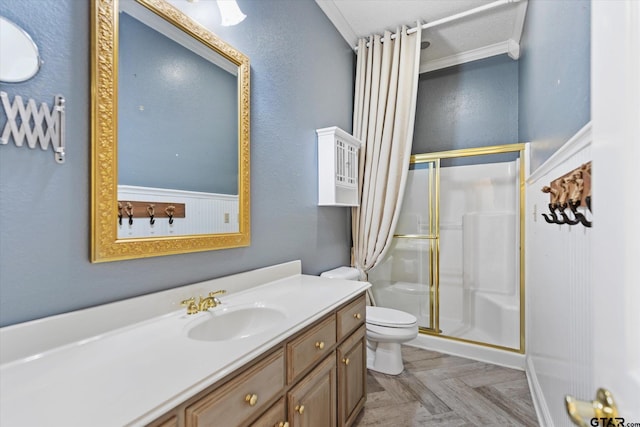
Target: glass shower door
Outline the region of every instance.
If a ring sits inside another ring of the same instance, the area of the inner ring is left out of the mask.
[[[372,291],[377,305],[397,309],[410,313],[416,317],[420,328],[433,330],[437,329],[437,318],[435,314],[437,298],[436,274],[437,262],[437,246],[436,223],[437,213],[432,206],[437,197],[437,173],[438,161],[430,161],[412,164],[408,172],[407,183],[400,215],[392,243],[383,261],[369,272],[369,280],[373,285]]]
[[[524,237],[524,169],[522,165],[524,143],[414,155],[412,159],[400,215],[391,246],[381,263],[368,273],[376,305],[402,310],[416,316],[421,333],[512,351],[524,353],[524,251],[521,242]]]
[[[521,286],[519,265],[520,259],[520,159],[505,159],[499,154],[468,157],[466,164],[457,164],[444,160],[439,172],[440,195],[439,204],[439,277],[438,281],[439,301],[439,326],[443,335],[468,341],[479,342],[489,345],[512,349],[520,348],[521,327],[520,308],[520,290]]]

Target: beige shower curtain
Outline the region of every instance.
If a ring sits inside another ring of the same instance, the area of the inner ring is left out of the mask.
[[[368,271],[382,260],[392,240],[402,202],[409,164],[414,126],[419,72],[421,30],[418,22],[417,32],[408,35],[406,26],[398,30],[393,40],[388,30],[382,38],[378,35],[370,37],[368,45],[365,39],[360,39],[358,44],[353,128],[354,136],[365,144],[360,151],[359,170],[360,205],[352,211],[353,266],[359,269],[361,280],[366,280]]]

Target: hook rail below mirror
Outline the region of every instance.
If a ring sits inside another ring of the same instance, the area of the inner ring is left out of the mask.
[[[131,208],[132,218],[148,218],[149,214],[148,207],[153,205],[155,218],[169,218],[170,207],[173,207],[173,215],[170,217],[177,218],[186,218],[186,209],[184,203],[168,203],[144,201],[135,201],[119,200],[118,205],[124,207],[131,203]]]

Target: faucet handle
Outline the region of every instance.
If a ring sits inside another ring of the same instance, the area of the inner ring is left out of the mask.
[[[216,296],[217,295],[221,295],[226,293],[226,290],[217,290],[219,291],[209,292],[208,296],[213,299],[213,306],[216,306],[222,303],[221,302]]]
[[[191,297],[191,298],[181,301],[181,305],[186,306],[187,306],[187,314],[189,315],[198,313],[199,309],[194,297]]]

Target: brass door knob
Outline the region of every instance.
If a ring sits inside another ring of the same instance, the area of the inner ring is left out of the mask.
[[[258,400],[258,396],[255,394],[247,394],[245,397],[245,401],[251,406],[255,406]]]
[[[598,388],[596,395],[596,399],[592,401],[581,401],[569,395],[565,396],[565,406],[568,414],[572,421],[575,425],[588,427],[587,419],[600,419],[602,418],[611,420],[613,424],[606,425],[619,425],[618,410],[612,395],[609,391],[603,388]]]
[[[315,346],[316,348],[321,350],[324,349],[325,345],[324,341],[319,341],[315,343]]]
[[[304,405],[296,405],[294,409],[296,413],[303,414],[305,408]]]
[[[359,313],[357,313],[353,315],[354,318],[358,320],[360,320],[362,317],[363,316]]]
[[[343,358],[342,361],[344,364],[348,366],[350,362],[350,359],[348,358]]]

